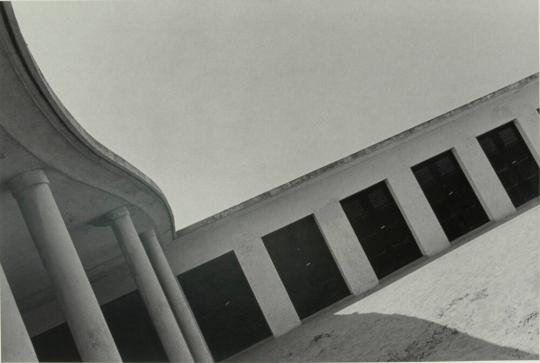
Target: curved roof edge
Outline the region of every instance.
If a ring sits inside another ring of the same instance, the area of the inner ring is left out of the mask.
[[[373,153],[420,132],[422,130],[439,126],[453,116],[468,110],[473,107],[506,93],[519,89],[540,77],[538,72],[504,87],[431,119],[365,148],[299,177],[293,180],[247,200],[188,226],[176,232],[176,238],[180,237],[226,217],[248,208],[260,202],[276,196],[332,170],[333,170],[351,163],[361,158],[367,157]]]
[[[6,24],[10,39],[11,45],[13,51],[19,59],[24,71],[32,81],[35,87],[51,109],[52,109],[59,125],[73,136],[84,146],[83,150],[92,156],[96,156],[127,176],[134,179],[141,184],[161,201],[169,217],[171,236],[173,239],[175,235],[175,230],[174,217],[168,201],[161,189],[146,175],[121,157],[110,150],[90,135],[75,119],[63,105],[46,81],[37,64],[32,56],[21,32],[11,3],[7,2],[0,3],[0,15]]]

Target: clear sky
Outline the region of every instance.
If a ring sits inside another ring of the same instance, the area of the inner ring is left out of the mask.
[[[97,139],[155,180],[169,199],[179,229],[422,122],[538,71],[538,5],[536,0],[376,0],[362,1],[196,0],[176,1],[14,3],[14,8],[28,45],[51,87],[82,126]]]

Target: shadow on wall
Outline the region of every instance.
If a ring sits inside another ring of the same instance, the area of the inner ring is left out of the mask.
[[[422,319],[396,314],[391,315],[374,313],[369,314],[331,315],[323,319],[305,324],[290,333],[231,358],[229,361],[242,362],[262,361],[266,362],[279,361],[420,361],[473,360],[537,360],[539,356],[518,349],[496,345],[446,326]]]

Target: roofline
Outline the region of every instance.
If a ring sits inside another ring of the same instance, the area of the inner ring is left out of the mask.
[[[146,175],[121,157],[110,150],[90,135],[75,119],[64,106],[49,85],[41,72],[28,47],[21,32],[12,6],[10,2],[4,2],[0,4],[0,16],[4,19],[13,49],[27,74],[40,94],[47,103],[59,122],[67,132],[77,140],[85,147],[85,151],[92,155],[96,156],[128,177],[134,179],[141,184],[161,201],[169,217],[171,236],[174,240],[175,232],[174,216],[168,201],[161,189]]]
[[[537,72],[509,85],[488,94],[422,123],[349,155],[342,158],[281,185],[213,215],[190,225],[177,231],[175,238],[188,234],[198,229],[253,206],[258,203],[281,194],[293,188],[309,181],[324,174],[362,158],[366,158],[375,152],[398,142],[422,130],[435,127],[440,125],[451,117],[470,109],[473,107],[506,93],[518,89],[539,78],[539,73]]]

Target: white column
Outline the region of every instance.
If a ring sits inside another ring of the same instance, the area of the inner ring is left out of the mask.
[[[34,170],[22,174],[10,180],[9,185],[23,216],[49,276],[81,357],[85,361],[122,361],[83,267],[50,189],[48,178],[42,170]]]
[[[372,288],[378,284],[378,279],[359,241],[338,200],[333,200],[315,212],[315,218],[339,269],[352,294],[358,295]]]
[[[449,247],[450,244],[439,222],[415,177],[410,167],[402,167],[393,171],[392,175],[387,179],[388,186],[400,210],[419,246],[424,255],[431,256]]]
[[[191,309],[178,281],[173,273],[156,234],[154,228],[139,235],[157,276],[166,295],[169,301],[174,314],[183,333],[193,357],[196,362],[213,362],[213,358]]]
[[[102,222],[111,225],[128,266],[137,286],[147,310],[166,353],[171,362],[193,362],[192,356],[157,277],[147,256],[131,219],[130,213],[126,207],[121,207],[108,213],[102,218]]]
[[[241,244],[239,248],[235,250],[239,262],[259,305],[274,336],[280,336],[301,324],[300,320],[284,286],[270,257],[261,239],[259,237]]]
[[[0,265],[0,289],[1,301],[0,310],[1,332],[0,340],[1,342],[1,362],[37,362],[38,360],[30,338],[27,331],[19,311],[2,267]]]
[[[475,138],[464,138],[460,143],[456,144],[454,149],[456,156],[474,191],[491,220],[498,220],[515,212],[515,208],[512,202],[479,143]]]

